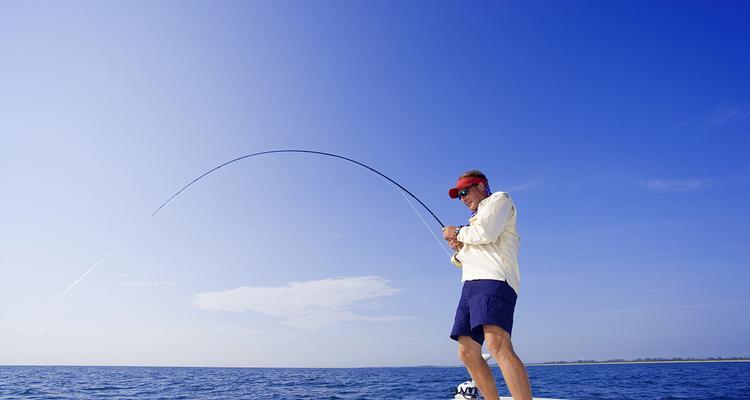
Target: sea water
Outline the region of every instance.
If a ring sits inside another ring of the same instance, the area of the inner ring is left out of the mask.
[[[289,368],[217,368],[1,366],[0,371],[0,399],[293,399],[424,399],[429,400],[452,399],[451,389],[470,377],[463,367],[352,368],[348,369]],[[534,396],[576,399],[750,399],[750,363],[717,362],[713,363],[679,363],[655,364],[528,366]],[[500,390],[507,396],[507,390],[499,377]],[[493,366],[496,376],[500,376],[497,367]]]

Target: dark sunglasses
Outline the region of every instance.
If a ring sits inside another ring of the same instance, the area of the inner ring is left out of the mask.
[[[468,187],[469,188],[462,189],[458,191],[458,198],[460,199],[465,196],[469,194],[470,191],[476,184],[473,185]]]

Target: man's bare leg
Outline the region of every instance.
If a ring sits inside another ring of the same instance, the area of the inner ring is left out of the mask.
[[[498,326],[494,325],[484,325],[485,342],[488,350],[493,356],[501,369],[504,379],[514,400],[532,400],[531,390],[527,372],[523,364],[513,349],[510,336],[507,332]]]
[[[458,341],[459,345],[458,349],[459,357],[467,369],[485,399],[490,400],[499,400],[499,397],[496,386],[495,379],[489,366],[482,356],[482,346],[469,336],[459,336]]]

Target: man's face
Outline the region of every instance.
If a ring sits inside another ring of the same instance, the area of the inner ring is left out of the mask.
[[[460,199],[472,212],[476,212],[478,208],[480,202],[487,197],[485,185],[482,182],[469,188],[459,192]],[[461,194],[466,193],[465,196]]]

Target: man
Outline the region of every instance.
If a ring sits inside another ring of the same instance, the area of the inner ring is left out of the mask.
[[[490,368],[482,356],[482,345],[486,340],[487,348],[499,365],[506,383],[514,399],[532,399],[528,377],[525,367],[514,351],[511,342],[511,334],[515,304],[520,285],[520,277],[517,259],[520,240],[515,228],[517,209],[508,194],[503,192],[491,193],[486,176],[481,171],[473,170],[465,173],[459,178],[455,187],[449,190],[449,197],[460,199],[473,213],[468,226],[449,226],[443,229],[444,238],[456,252],[450,261],[462,269],[463,287],[451,335],[458,343],[459,356],[484,397],[489,400],[499,399],[494,377]]]

